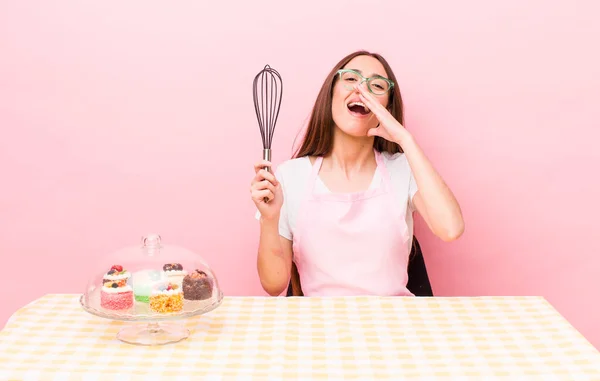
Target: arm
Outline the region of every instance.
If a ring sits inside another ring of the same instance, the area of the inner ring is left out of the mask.
[[[262,168],[271,167],[271,163],[263,160],[255,164],[255,176],[251,183],[251,196],[258,209],[258,216],[260,223],[260,233],[257,260],[257,268],[261,285],[269,295],[274,296],[280,295],[289,283],[292,260],[292,242],[280,235],[279,227],[280,219],[283,218],[282,222],[286,221],[287,215],[283,206],[283,186],[274,174]]]
[[[413,204],[432,232],[441,239],[445,241],[453,241],[460,237],[464,230],[464,222],[460,207],[455,197],[412,136],[407,130],[403,130],[396,142],[402,147],[413,173],[418,189],[413,198]]]
[[[292,241],[280,236],[278,227],[279,215],[275,218],[261,218],[260,223],[260,240],[259,244],[257,264],[260,281],[263,288],[269,295],[274,296],[280,295],[287,287],[289,283],[292,260]]]
[[[385,139],[399,144],[405,153],[419,189],[413,198],[413,203],[418,211],[434,234],[445,241],[451,241],[460,237],[464,230],[464,223],[459,205],[453,194],[427,158],[410,133],[395,119],[381,102],[381,98],[375,98],[366,88],[364,83],[356,86],[360,94],[361,99],[376,116],[379,122],[378,126],[369,130],[367,136],[379,136]]]

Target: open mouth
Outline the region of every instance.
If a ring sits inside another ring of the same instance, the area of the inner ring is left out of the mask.
[[[348,109],[353,116],[358,116],[358,117],[367,115],[371,112],[367,106],[366,106],[361,102],[352,102],[347,105]]]

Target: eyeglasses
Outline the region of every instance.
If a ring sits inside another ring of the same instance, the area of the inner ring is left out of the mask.
[[[382,95],[387,93],[395,85],[392,81],[388,79],[378,75],[372,77],[366,78],[356,71],[351,69],[342,69],[337,71],[337,73],[340,77],[341,81],[345,88],[349,90],[353,90],[355,85],[364,81],[367,81],[367,86],[370,92],[376,95]]]

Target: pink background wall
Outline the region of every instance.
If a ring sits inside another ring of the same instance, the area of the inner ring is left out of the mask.
[[[134,243],[146,232],[159,232],[165,240],[200,252],[213,266],[227,295],[263,294],[257,278],[255,260],[258,232],[248,191],[254,162],[262,150],[250,92],[253,75],[267,62],[283,73],[285,84],[284,102],[274,141],[274,162],[280,162],[291,155],[292,143],[307,116],[325,75],[337,59],[362,47],[383,53],[395,68],[406,101],[407,124],[456,193],[463,206],[467,228],[462,240],[448,245],[433,238],[419,219],[417,233],[423,246],[435,291],[440,295],[543,295],[596,346],[600,347],[598,280],[600,273],[600,241],[592,237],[597,234],[599,181],[600,59],[597,48],[600,25],[594,20],[600,9],[596,1],[440,1],[435,4],[410,1],[303,1],[300,8],[283,8],[280,1],[192,1],[64,2],[0,1],[0,249],[3,274],[0,278],[0,326],[19,307],[46,293],[79,293],[84,289],[90,259]]]

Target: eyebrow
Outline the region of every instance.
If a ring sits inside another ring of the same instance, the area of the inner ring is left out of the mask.
[[[369,77],[378,77],[388,79],[390,79],[383,76],[376,73],[371,73],[373,74]],[[353,70],[361,74],[362,75],[364,75],[361,70],[353,68],[349,68],[347,69]]]

